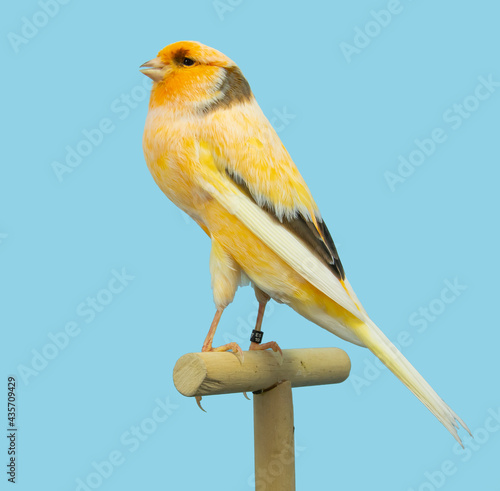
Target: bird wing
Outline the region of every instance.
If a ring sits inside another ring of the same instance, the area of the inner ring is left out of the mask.
[[[318,251],[310,245],[313,240],[317,243],[321,241],[327,246],[321,235],[321,229],[310,227],[314,221],[303,215],[299,220],[305,223],[297,234],[298,226],[290,225],[292,214],[280,213],[283,208],[280,202],[274,203],[262,202],[262,198],[252,192],[251,184],[243,177],[244,173],[238,172],[238,178],[235,178],[229,162],[222,159],[220,151],[210,142],[199,140],[198,145],[198,163],[196,177],[199,186],[213,198],[217,200],[227,211],[238,218],[241,222],[297,272],[313,285],[355,316],[364,321],[368,318],[347,281],[335,274],[331,267],[335,262],[334,255],[332,264],[328,263]],[[293,184],[283,185],[287,178],[282,178],[279,184],[275,184],[275,188],[282,187],[275,192],[290,195],[294,194]],[[303,183],[302,178],[294,166],[289,168],[294,171]],[[315,206],[312,198],[308,204],[313,211]]]
[[[365,346],[373,352],[424,404],[451,433],[458,442],[463,446],[457,432],[458,422],[471,434],[466,425],[439,396],[382,332],[371,320],[359,303],[347,280],[338,279],[328,267],[309,246],[267,210],[257,204],[254,199],[245,192],[222,170],[214,155],[212,147],[207,142],[198,141],[198,164],[197,171],[198,185],[224,208],[233,215],[307,281],[364,323],[356,328],[355,334],[361,345]]]
[[[312,252],[325,263],[339,280],[345,280],[345,273],[332,237],[304,180],[275,131],[254,100],[251,104],[236,107],[232,110],[216,112],[201,134],[201,139],[210,146],[218,169],[223,172],[239,187],[240,191],[250,197],[260,207],[278,220],[282,225],[308,245]]]

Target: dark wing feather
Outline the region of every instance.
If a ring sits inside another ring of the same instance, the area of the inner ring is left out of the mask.
[[[319,232],[313,222],[307,220],[300,215],[292,220],[283,220],[283,225],[304,241],[325,263],[333,272],[338,279],[345,280],[345,273],[333,240],[324,221],[318,221]]]
[[[339,280],[345,280],[345,273],[336,248],[332,238],[325,223],[321,220],[317,221],[318,227],[311,221],[307,220],[300,214],[291,219],[283,218],[279,220],[272,207],[268,205],[265,205],[260,207],[278,220],[290,231],[304,242],[317,257],[324,262]],[[243,179],[233,171],[226,169],[227,174],[239,188],[257,204],[248,187]]]

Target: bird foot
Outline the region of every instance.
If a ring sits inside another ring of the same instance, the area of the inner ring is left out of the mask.
[[[210,346],[205,346],[202,348],[202,352],[219,352],[232,351],[238,359],[242,365],[244,360],[244,355],[242,350],[238,344],[233,342],[214,348]]]
[[[214,348],[211,346],[203,346],[202,352],[219,352],[232,351],[238,359],[241,365],[243,364],[244,358],[243,352],[237,343],[233,342]],[[198,406],[202,411],[206,412],[201,404],[202,396],[195,396],[195,399]]]
[[[263,350],[272,349],[278,356],[279,364],[282,365],[283,361],[283,354],[281,349],[277,343],[273,341],[261,344],[252,341],[250,345],[249,350]]]

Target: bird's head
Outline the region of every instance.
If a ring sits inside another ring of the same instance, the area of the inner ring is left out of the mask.
[[[182,41],[167,46],[159,52],[157,57],[141,65],[140,70],[154,81],[150,106],[154,106],[170,103],[190,108],[199,112],[208,113],[216,107],[228,107],[236,102],[242,102],[250,100],[252,94],[248,83],[235,63],[221,52],[197,42],[191,41]]]

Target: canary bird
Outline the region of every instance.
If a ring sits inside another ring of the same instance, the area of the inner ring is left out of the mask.
[[[270,298],[288,305],[307,319],[342,338],[372,351],[423,403],[461,444],[457,430],[459,423],[470,433],[466,425],[440,397],[371,320],[350,285],[331,236],[308,187],[274,129],[261,110],[246,79],[236,64],[220,52],[197,42],[183,41],[167,46],[139,69],[153,81],[143,140],[145,160],[156,183],[171,201],[195,220],[211,239],[210,268],[216,312],[202,351],[242,351],[234,342],[214,349],[212,342],[222,312],[232,301],[238,286],[250,280],[260,301],[255,333],[260,331],[265,307]],[[249,348],[280,350],[275,342],[259,344],[257,337]]]

